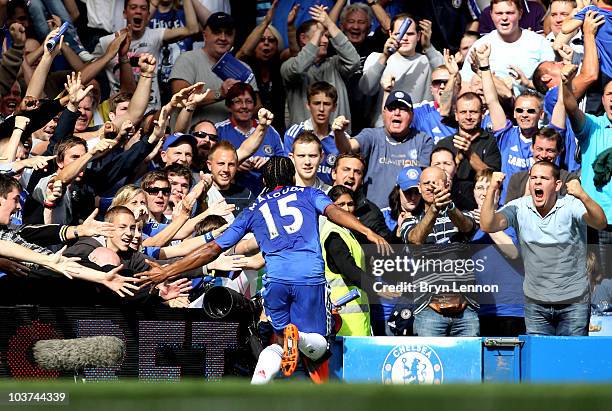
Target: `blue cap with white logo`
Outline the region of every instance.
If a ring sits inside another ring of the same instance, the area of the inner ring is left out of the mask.
[[[406,191],[407,190],[418,186],[421,173],[421,169],[413,166],[403,167],[397,178],[397,183],[402,191]]]

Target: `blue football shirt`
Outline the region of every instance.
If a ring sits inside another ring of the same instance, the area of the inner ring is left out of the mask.
[[[433,101],[429,101],[414,105],[413,111],[414,115],[412,120],[411,127],[418,131],[421,131],[432,137],[434,144],[437,144],[439,140],[447,136],[457,134],[457,128],[448,126],[442,122],[442,118]]]
[[[598,30],[595,39],[599,60],[599,64],[601,71],[609,77],[612,77],[612,7],[599,8],[593,5],[591,5],[584,8],[574,15],[573,19],[584,21],[587,11],[593,11],[597,12],[599,16],[604,16],[605,22]]]
[[[339,154],[339,151],[336,146],[333,132],[329,132],[331,133],[320,141],[323,151],[323,159],[317,170],[317,175],[325,184],[334,185],[331,176],[331,172],[335,164],[336,159]],[[284,136],[284,145],[285,153],[287,157],[292,150],[294,140],[305,130],[312,131],[312,123],[310,119],[292,126],[287,130]]]
[[[324,264],[319,237],[318,218],[332,202],[321,190],[308,187],[287,186],[262,195],[249,207],[244,210],[221,236],[215,241],[224,250],[233,246],[249,232],[253,232],[266,262],[267,273],[263,281],[299,285],[317,285],[325,283]]]

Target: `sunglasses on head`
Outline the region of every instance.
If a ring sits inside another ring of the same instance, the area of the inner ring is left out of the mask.
[[[165,196],[170,195],[171,191],[170,187],[150,187],[144,189],[145,192],[151,195],[156,195],[160,193]]]
[[[217,141],[218,139],[218,135],[214,134],[207,133],[203,131],[195,131],[191,133],[194,137],[199,138],[208,138],[213,141]]]
[[[518,107],[516,109],[515,107],[515,112],[519,114],[521,114],[526,111],[529,114],[534,114],[538,111],[537,110],[533,108],[525,109]]]

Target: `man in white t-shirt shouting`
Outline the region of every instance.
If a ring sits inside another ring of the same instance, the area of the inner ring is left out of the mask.
[[[121,84],[121,68],[131,70],[135,77],[139,76],[138,60],[140,55],[146,53],[152,54],[157,61],[161,61],[160,56],[160,51],[163,44],[171,43],[197,33],[198,29],[198,24],[191,0],[183,1],[186,22],[186,26],[169,29],[152,29],[148,27],[150,17],[148,0],[126,0],[123,14],[127,22],[129,46],[126,50],[122,47],[117,58],[113,59],[106,67],[106,73],[112,88],[111,93],[119,92]],[[149,103],[148,109],[159,109],[161,105],[158,81],[155,74],[152,79],[152,91]],[[101,38],[93,53],[97,58],[103,55],[116,35],[112,34]]]
[[[466,58],[466,64],[464,64],[460,73],[463,82],[469,82],[474,74],[471,68],[472,51],[478,49],[483,44],[490,44],[492,49],[490,60],[490,69],[499,77],[507,77],[511,75],[512,66],[518,67],[530,80],[538,64],[544,61],[554,61],[555,57],[552,47],[548,41],[541,35],[528,30],[521,29],[519,23],[523,10],[522,0],[491,0],[491,16],[496,29],[482,37],[473,44]],[[515,87],[514,93],[518,94],[519,90]]]

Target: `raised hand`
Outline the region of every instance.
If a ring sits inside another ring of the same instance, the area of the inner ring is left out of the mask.
[[[38,98],[31,96],[25,96],[16,110],[15,115],[22,115],[27,116],[31,112],[38,109],[40,106],[40,101]]]
[[[444,49],[443,53],[444,63],[445,66],[449,72],[450,75],[453,76],[457,75],[459,71],[459,68],[457,58],[453,55],[452,55],[448,49]]]
[[[479,66],[485,66],[489,65],[489,60],[491,52],[491,47],[490,45],[485,43],[486,44],[482,44],[474,51],[476,51],[476,55],[479,63]]]
[[[327,7],[320,5],[310,7],[309,13],[313,20],[314,20],[321,24],[324,28],[328,28],[330,24],[333,24],[327,12]]]
[[[259,109],[258,114],[258,123],[263,126],[266,127],[270,126],[272,123],[274,116],[272,112],[262,107],[262,108]]]
[[[562,82],[563,84],[567,84],[571,83],[571,82],[575,76],[577,71],[577,66],[572,64],[565,64],[562,68],[560,73]]]
[[[69,95],[69,103],[75,106],[75,108],[78,107],[79,103],[84,99],[93,88],[93,85],[89,85],[87,88],[83,89],[81,79],[81,72],[76,73],[72,72],[71,74],[66,76],[66,82],[64,85],[66,90]]]
[[[510,69],[509,72],[510,76],[515,80],[521,85],[525,87],[527,87],[530,83],[529,79],[519,67],[514,65],[509,65],[508,68]]]
[[[163,267],[155,261],[151,260],[146,260],[146,263],[149,264],[150,268],[148,271],[142,272],[135,275],[137,278],[137,282],[141,282],[143,285],[150,284],[158,284],[164,281],[169,277],[169,273],[166,272],[164,267]]]
[[[290,26],[294,24],[296,19],[297,13],[300,7],[300,4],[298,3],[294,5],[288,14],[287,21],[287,25]]]
[[[222,97],[225,98],[229,90],[234,85],[240,81],[231,78],[227,78],[229,79],[224,80],[219,91],[220,91]]]
[[[0,271],[9,274],[14,275],[20,277],[27,277],[31,272],[30,268],[18,262],[5,258],[0,258]]]
[[[58,179],[56,180],[50,179],[48,183],[46,188],[44,202],[48,204],[56,205],[57,201],[64,195],[62,181]]]
[[[274,16],[279,0],[274,0],[271,5],[271,6],[265,16],[264,19],[265,24],[268,25],[270,24]]]
[[[14,128],[19,129],[23,131],[26,129],[30,122],[30,118],[22,115],[17,115],[15,118],[15,123]]]
[[[432,28],[432,21],[425,19],[419,21],[419,26],[421,33],[420,38],[420,42],[423,49],[427,49],[431,46]]]
[[[167,301],[177,298],[189,296],[189,291],[193,288],[191,285],[191,280],[186,278],[182,278],[172,282],[168,282],[162,283],[157,286],[159,289],[159,296]]]
[[[595,36],[600,27],[605,23],[605,17],[594,11],[586,11],[585,17],[583,25],[582,30],[585,35]]]
[[[51,17],[46,21],[49,28],[51,30],[57,29],[57,28],[61,27],[62,23],[61,19],[59,16],[55,15],[51,15]]]
[[[61,250],[49,256],[49,262],[43,265],[65,276],[70,279],[73,279],[73,276],[78,276],[83,268],[78,262],[81,259],[78,257],[67,257],[63,256],[63,254],[67,248],[65,245]]]
[[[237,255],[239,254],[231,255],[221,254],[218,258],[211,262],[207,264],[207,268],[213,270],[228,271],[232,271],[239,270],[247,266],[249,260],[243,255]]]
[[[388,256],[394,253],[389,243],[382,237],[377,234],[370,229],[367,235],[367,239],[372,243],[376,245],[378,253],[382,254],[384,256]]]
[[[140,57],[138,63],[140,70],[140,75],[146,77],[150,76],[154,76],[155,71],[156,67],[156,61],[155,57],[151,54],[147,53],[143,53]]]
[[[214,215],[223,216],[231,214],[235,209],[235,205],[226,203],[225,200],[218,200],[209,206],[208,210],[208,215]]]
[[[33,156],[35,157],[30,157],[26,159],[18,161],[23,168],[31,168],[35,170],[39,170],[44,169],[47,167],[49,161],[55,158],[57,156]]]
[[[440,211],[445,210],[452,200],[451,201],[450,185],[445,183],[441,180],[438,182],[433,184],[435,188],[434,191],[434,201],[433,203],[436,210]]]
[[[131,25],[129,25],[124,29],[125,31],[125,37],[124,37],[122,42],[120,43],[118,51],[120,58],[126,58],[129,52],[129,50],[132,38],[132,30]]]
[[[579,199],[581,199],[584,197],[585,193],[578,179],[572,179],[566,183],[567,194],[571,195]]]
[[[24,46],[26,41],[26,35],[24,26],[17,22],[10,25],[9,31],[12,39],[15,46]]]
[[[117,144],[119,140],[111,139],[102,139],[92,148],[90,152],[95,159],[104,155],[114,148]]]
[[[108,46],[107,51],[113,56],[117,54],[128,36],[128,32],[127,28],[125,28],[115,33],[115,37]],[[127,44],[129,45],[129,41]],[[125,53],[127,54],[127,50]]]
[[[105,139],[115,139],[117,136],[117,129],[115,125],[111,121],[107,121],[104,125],[105,126],[101,129],[102,133],[102,138]]]
[[[48,57],[55,58],[61,51],[63,43],[64,37],[62,34],[59,41],[53,49],[52,51],[49,51],[46,46],[43,47],[43,55]],[[45,46],[47,42],[54,37],[59,33],[59,27],[50,32],[45,39],[43,43]]]
[[[465,153],[469,152],[469,151],[471,147],[471,140],[468,138],[464,136],[460,135],[455,135],[453,138],[453,143],[454,147],[461,151]]]
[[[392,36],[389,36],[385,43],[383,48],[383,52],[384,56],[388,57],[392,54],[389,50],[395,50],[399,49],[399,43],[395,37],[396,36],[390,35]]]
[[[91,237],[92,236],[101,235],[107,237],[113,237],[115,230],[113,223],[107,222],[98,221],[94,218],[98,215],[98,209],[96,208],[84,221],[77,229],[79,236]]]
[[[385,75],[381,80],[381,84],[384,91],[389,92],[391,92],[395,86],[395,82],[396,80],[394,76],[389,74],[390,75]]]
[[[334,119],[334,120],[332,124],[332,131],[337,132],[335,131],[341,132],[345,132],[347,131],[350,124],[350,121],[344,116],[339,116]]]
[[[120,265],[109,272],[99,272],[103,279],[101,283],[111,290],[115,292],[121,297],[125,297],[125,295],[133,296],[135,291],[139,290],[141,287],[132,283],[138,281],[138,279],[130,277],[126,277],[119,274],[120,270],[124,267]]]
[[[499,172],[493,172],[491,179],[490,187],[491,187],[497,191],[502,189],[501,188],[502,184],[505,178],[505,173]]]
[[[128,137],[128,135],[133,133],[134,131],[134,127],[133,123],[129,120],[125,120],[121,125],[118,134],[119,139],[124,139]]]
[[[573,57],[574,53],[574,50],[567,44],[563,44],[562,47],[557,50],[558,53],[560,57],[561,57],[564,64],[572,64]]]

